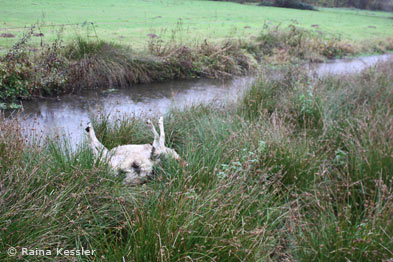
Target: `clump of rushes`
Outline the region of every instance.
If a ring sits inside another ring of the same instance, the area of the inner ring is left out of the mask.
[[[352,43],[343,41],[338,37],[329,35],[324,35],[317,32],[307,30],[291,25],[286,28],[280,28],[280,26],[272,27],[268,25],[265,25],[263,30],[257,38],[255,42],[248,43],[248,50],[258,57],[262,57],[266,62],[282,64],[284,62],[293,61],[297,62],[302,61],[320,62],[328,59],[337,58],[362,52],[361,47],[356,46]],[[369,46],[363,46],[364,50]]]
[[[4,116],[1,113],[0,118],[1,123],[0,130],[0,166],[2,171],[6,171],[9,167],[20,165],[21,158],[24,147],[24,140],[22,137],[20,124],[15,120],[5,120]]]
[[[21,136],[17,122],[0,120],[0,234],[2,249],[7,250],[10,246],[48,249],[65,248],[97,249],[96,255],[85,257],[61,257],[67,261],[78,259],[85,261],[192,261],[356,261],[364,259],[371,261],[383,261],[392,258],[393,212],[393,148],[392,119],[393,67],[391,61],[355,76],[310,79],[291,68],[284,69],[280,77],[275,79],[258,79],[252,88],[238,104],[218,108],[213,106],[195,106],[183,111],[171,111],[165,118],[166,141],[189,163],[184,167],[172,159],[163,159],[155,169],[155,177],[143,187],[129,187],[122,184],[123,176],[113,177],[104,161],[96,162],[85,144],[72,152],[62,140],[47,140],[40,144],[27,143]],[[147,143],[153,141],[143,120],[130,116],[114,122],[104,114],[95,117],[93,123],[98,137],[109,148],[126,143]],[[58,257],[27,257],[34,261],[57,261]],[[0,259],[6,261],[12,259],[3,252]]]
[[[183,79],[201,77],[217,78],[230,77],[236,75],[243,75],[251,72],[256,69],[256,64],[251,61],[242,48],[241,42],[233,40],[229,40],[220,44],[213,44],[206,41],[202,44],[191,47],[174,44],[163,44],[153,39],[157,43],[150,43],[148,53],[140,54],[128,48],[113,44],[100,41],[96,42],[88,42],[83,39],[77,39],[75,42],[67,46],[65,54],[72,62],[69,73],[71,85],[78,89],[85,87],[112,86],[127,87],[134,84],[155,82],[176,79]]]
[[[273,79],[266,77],[269,73],[264,72],[259,80],[254,83],[248,92],[243,98],[239,110],[247,117],[251,119],[260,118],[260,116],[270,116],[274,113],[279,115],[280,117],[284,117],[293,124],[297,128],[307,128],[321,129],[323,124],[322,119],[322,111],[320,99],[309,76],[298,67],[289,65],[278,70],[274,74],[277,76]]]

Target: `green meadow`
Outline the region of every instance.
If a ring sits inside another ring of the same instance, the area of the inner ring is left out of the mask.
[[[184,43],[198,41],[205,39],[220,41],[229,37],[250,38],[259,34],[263,28],[267,26],[271,27],[280,25],[285,27],[291,24],[312,31],[317,31],[321,34],[338,36],[345,40],[349,40],[357,42],[386,38],[393,35],[393,21],[391,13],[386,12],[320,8],[319,12],[270,7],[263,7],[252,4],[242,4],[227,2],[180,0],[168,0],[154,1],[126,0],[112,1],[108,0],[66,1],[55,0],[51,1],[33,1],[29,0],[11,1],[1,0],[0,5],[0,34],[14,34],[14,38],[0,38],[0,48],[4,49],[13,45],[31,26],[35,26],[36,34],[41,33],[45,36],[36,36],[34,40],[37,45],[42,41],[50,42],[58,38],[68,41],[78,36],[92,38],[119,43],[139,49],[146,46],[149,39],[148,34],[155,34],[165,40],[173,39]]]

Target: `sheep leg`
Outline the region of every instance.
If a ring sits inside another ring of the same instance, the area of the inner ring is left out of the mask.
[[[148,120],[148,124],[152,127],[151,128],[154,135],[153,147],[157,149],[159,146],[159,135],[156,130],[153,123],[150,121],[152,120]]]
[[[162,115],[159,119],[160,136],[159,141],[160,148],[164,149],[165,147],[165,135],[164,128],[163,119]]]

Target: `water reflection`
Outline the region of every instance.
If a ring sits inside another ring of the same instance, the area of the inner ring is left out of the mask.
[[[32,129],[40,134],[65,135],[71,138],[71,142],[74,144],[79,142],[84,132],[84,128],[90,120],[90,114],[101,112],[109,113],[112,119],[120,118],[124,115],[147,116],[153,117],[164,114],[172,107],[181,109],[194,104],[223,103],[236,100],[239,95],[251,85],[252,77],[246,77],[244,78],[239,78],[229,81],[206,80],[188,81],[175,81],[158,84],[142,85],[126,89],[112,90],[105,90],[105,89],[85,91],[78,95],[73,95],[61,97],[61,100],[53,99],[47,99],[39,101],[25,102],[23,112],[19,113],[19,117],[26,133],[32,130]]]

